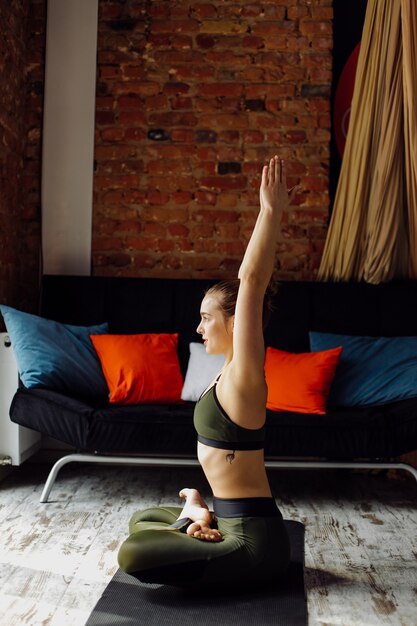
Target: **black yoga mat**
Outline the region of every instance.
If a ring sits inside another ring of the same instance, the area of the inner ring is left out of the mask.
[[[303,568],[304,562],[304,526],[299,522],[285,521],[291,541],[291,562],[284,578],[275,588],[253,592],[201,592],[194,590],[186,590],[163,585],[146,585],[119,570],[107,586],[89,618],[85,626],[196,626],[240,626],[244,624],[268,626],[307,626],[307,608],[304,590]]]

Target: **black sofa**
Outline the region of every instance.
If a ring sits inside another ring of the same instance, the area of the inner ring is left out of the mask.
[[[15,395],[10,410],[11,420],[72,445],[78,451],[60,459],[52,470],[41,498],[45,503],[60,467],[71,461],[82,461],[152,465],[158,464],[181,465],[196,465],[196,436],[192,424],[193,404],[117,406],[101,401],[93,404],[46,389],[26,389],[21,386]],[[380,406],[349,409],[331,409],[324,415],[267,411],[266,463],[268,467],[394,467],[409,470],[417,480],[417,470],[397,460],[398,456],[417,449],[417,397]],[[87,325],[108,322],[110,333],[179,332],[178,352],[183,375],[187,367],[190,342],[199,340],[195,330],[199,320],[199,308],[204,291],[213,281],[205,280],[59,276],[43,276],[40,315],[65,323]],[[291,352],[309,352],[309,331],[372,336],[417,336],[417,282],[395,282],[376,286],[360,283],[280,282],[275,298],[272,316],[265,333],[265,344]]]

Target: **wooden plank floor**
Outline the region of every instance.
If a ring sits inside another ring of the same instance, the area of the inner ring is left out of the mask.
[[[198,469],[126,468],[72,464],[61,470],[48,504],[39,504],[39,497],[49,466],[27,463],[15,470],[0,483],[0,626],[83,626],[106,585],[117,569],[116,556],[118,547],[126,535],[128,521],[133,511],[151,505],[180,503],[176,495],[182,486],[196,486],[210,501],[208,486]],[[385,474],[354,473],[346,471],[270,471],[271,482],[284,518],[302,521],[306,526],[305,574],[310,626],[417,626],[417,483],[411,478],[390,478]]]

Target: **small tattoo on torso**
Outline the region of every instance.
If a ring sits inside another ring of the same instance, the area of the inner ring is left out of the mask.
[[[229,462],[230,465],[232,462],[235,458],[235,451],[233,451],[233,452],[226,455],[226,461]]]

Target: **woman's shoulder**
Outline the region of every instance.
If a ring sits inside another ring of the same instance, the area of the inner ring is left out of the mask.
[[[255,374],[246,380],[240,377],[238,372],[233,366],[233,360],[222,375],[217,385],[216,392],[219,402],[231,419],[236,423],[244,427],[251,428],[258,428],[262,427],[265,419],[267,390],[264,374],[262,373]]]
[[[243,363],[241,359],[232,359],[223,373],[220,379],[225,386],[235,390],[244,396],[248,394],[252,396],[264,393],[266,386],[264,367],[264,358],[260,364],[258,361],[245,360]]]

